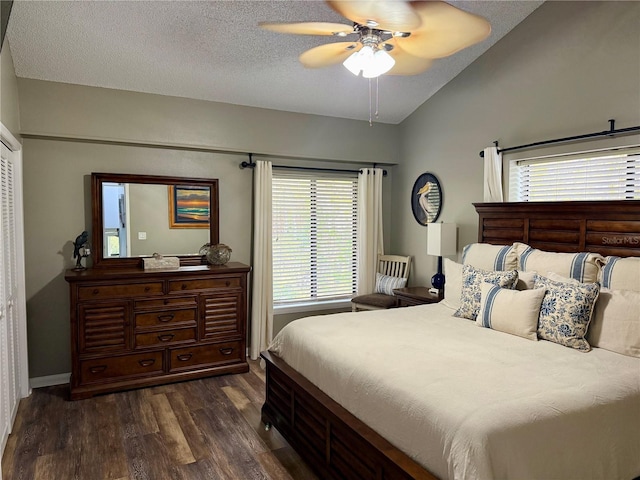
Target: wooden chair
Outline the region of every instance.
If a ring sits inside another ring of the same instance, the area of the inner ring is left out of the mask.
[[[411,261],[411,256],[385,255],[378,255],[378,267],[377,272],[384,275],[408,279],[410,271]],[[387,295],[383,293],[371,293],[354,297],[351,301],[353,311],[383,309],[394,308],[398,306],[397,298],[392,295]]]

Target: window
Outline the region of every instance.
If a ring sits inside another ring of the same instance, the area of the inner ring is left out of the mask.
[[[559,201],[582,200],[613,200],[640,199],[640,148],[625,148],[594,152],[510,161],[510,201]]]
[[[355,293],[356,275],[356,226],[357,204],[357,177],[353,174],[326,174],[322,172],[278,171],[274,170],[272,186],[273,215],[272,219],[273,251],[273,293],[274,305],[284,305],[350,298]]]

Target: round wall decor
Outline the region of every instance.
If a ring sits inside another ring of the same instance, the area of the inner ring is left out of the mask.
[[[440,183],[436,177],[430,173],[423,173],[416,180],[413,187],[411,197],[411,206],[414,217],[419,224],[423,225],[427,225],[436,221],[440,215],[442,203],[442,192]]]

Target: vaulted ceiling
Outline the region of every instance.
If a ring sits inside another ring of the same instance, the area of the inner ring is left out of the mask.
[[[340,38],[281,34],[259,29],[258,22],[319,21],[349,23],[322,2],[302,0],[256,1],[83,1],[14,1],[7,33],[17,76],[52,81],[191,98],[295,112],[364,120],[369,118],[369,80],[354,76],[340,64],[321,69],[306,69],[298,61],[298,56],[308,49]],[[379,122],[395,124],[399,123],[537,8],[542,1],[453,1],[453,5],[487,18],[493,27],[488,39],[450,57],[438,60],[427,72],[413,76],[381,76],[379,82]]]

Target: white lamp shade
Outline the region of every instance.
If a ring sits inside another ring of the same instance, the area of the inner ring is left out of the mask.
[[[455,255],[457,252],[457,225],[454,223],[430,223],[427,228],[427,254],[435,256],[446,256]]]

